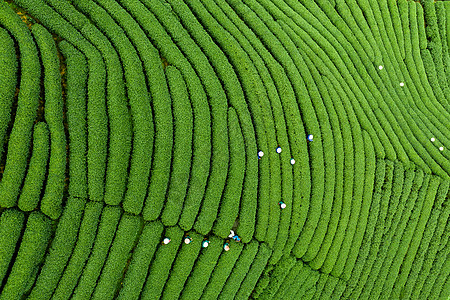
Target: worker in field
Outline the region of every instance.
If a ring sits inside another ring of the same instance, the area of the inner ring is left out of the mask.
[[[186,237],[185,235],[184,242],[186,244],[190,244],[192,242],[192,238],[191,237],[187,235]]]
[[[314,135],[310,134],[307,136],[307,140],[311,142],[313,141],[313,136]]]
[[[165,245],[169,244],[171,241],[170,239],[166,237],[166,238],[163,239],[162,244]]]
[[[280,201],[279,204],[281,209],[285,209],[286,208],[286,204],[282,201]]]
[[[235,233],[233,230],[230,230],[230,235],[228,237],[233,239],[234,240],[238,242],[240,242],[240,237],[236,234]]]
[[[229,251],[230,249],[230,244],[227,242],[226,241],[223,247],[225,251]]]
[[[259,151],[258,154],[258,159],[261,159],[263,157],[264,153],[263,151]]]
[[[205,248],[209,246],[210,241],[208,240],[204,240],[202,243],[202,247]]]

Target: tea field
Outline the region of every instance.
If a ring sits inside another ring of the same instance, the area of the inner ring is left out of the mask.
[[[450,1],[413,0],[0,0],[0,300],[33,299],[165,299],[239,299],[450,299]]]

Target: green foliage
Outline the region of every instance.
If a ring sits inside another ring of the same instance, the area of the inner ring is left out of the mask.
[[[156,221],[145,224],[142,232],[139,238],[138,244],[133,252],[130,263],[125,274],[122,287],[118,296],[118,299],[138,299],[145,282],[146,276],[159,241],[160,241],[163,228],[160,222]],[[154,259],[152,265],[156,262]]]
[[[204,290],[210,278],[211,274],[218,263],[219,256],[224,252],[223,249],[222,239],[215,237],[211,237],[209,246],[203,249],[196,262],[185,284],[183,291],[182,291],[180,299],[201,299]]]
[[[274,295],[274,297],[281,298],[285,297],[285,294],[288,293],[289,289],[293,289],[299,284],[296,280],[297,275],[300,273],[302,268],[304,267],[303,262],[299,261],[297,261],[292,267],[288,274],[286,275],[285,279],[279,287]]]
[[[120,203],[125,192],[127,171],[131,148],[131,122],[125,94],[125,87],[123,79],[123,72],[120,60],[118,55],[108,40],[98,29],[90,27],[92,30],[87,31],[86,39],[93,43],[104,57],[107,75],[106,87],[107,91],[106,95],[110,136],[108,159],[106,169],[104,201],[108,204],[116,204]],[[88,23],[89,19],[76,11],[72,6],[67,3],[62,3],[58,0],[53,1],[55,7],[65,7],[64,11],[79,15],[77,19],[81,19],[85,22],[79,23],[75,23],[76,29],[82,30],[84,24]],[[73,16],[69,19],[74,23]]]
[[[21,232],[25,218],[23,213],[17,210],[13,209],[9,209],[2,212],[0,220],[0,285],[5,281],[6,275],[12,258],[14,254],[16,249],[16,245],[19,240],[21,236]]]
[[[49,170],[44,195],[41,201],[40,210],[53,219],[57,219],[62,212],[62,205],[66,167],[66,140],[63,122],[63,106],[61,81],[59,60],[55,43],[51,34],[42,26],[37,24],[32,27],[32,32],[38,46],[44,69],[45,112],[45,117],[48,127],[50,138]]]
[[[84,55],[66,41],[62,41],[59,45],[59,49],[64,56],[67,69],[67,81],[66,94],[67,118],[69,137],[69,194],[74,197],[87,198],[87,178],[86,174],[87,166],[86,156],[87,142],[86,98],[87,88],[86,84],[88,72],[86,59]]]
[[[269,247],[266,246],[266,244],[261,244],[255,257],[255,259],[252,264],[246,275],[244,280],[242,281],[238,291],[236,294],[236,298],[241,299],[240,296],[244,299],[248,298],[252,292],[265,268],[272,252]]]
[[[295,257],[291,256],[283,256],[278,263],[271,272],[270,277],[270,281],[268,285],[259,296],[259,298],[264,299],[272,299],[278,290],[291,269],[296,263]]]
[[[109,250],[108,257],[106,261],[96,287],[92,296],[92,299],[113,299],[115,296],[120,285],[127,262],[131,255],[131,252],[135,245],[136,240],[142,225],[142,221],[141,217],[130,215],[125,213],[122,217],[118,226],[112,246]]]
[[[188,1],[187,3],[198,19],[220,47],[227,55],[230,62],[233,66],[242,88],[243,96],[237,84],[233,84],[227,89],[230,101],[243,124],[247,124],[247,109],[240,99],[245,96],[253,125],[257,148],[275,159],[276,154],[268,150],[269,144],[276,148],[277,144],[272,114],[268,96],[279,97],[274,90],[274,84],[266,66],[259,55],[240,31],[236,29],[230,20],[223,14],[218,6],[211,1]],[[270,177],[276,176],[269,173],[269,163],[267,159],[259,160],[258,173],[259,171],[257,211],[255,229],[255,237],[260,241],[264,240],[267,229],[268,215],[268,206],[270,194]],[[253,164],[255,156],[253,152],[245,151],[248,164]],[[246,126],[242,128],[244,133],[252,128]],[[248,135],[244,134],[244,138],[248,141]],[[273,172],[280,172],[274,167]],[[248,238],[243,236],[244,241]],[[252,223],[247,224],[253,227]]]
[[[154,205],[158,205],[160,211],[164,207],[161,217],[163,224],[167,226],[172,226],[176,224],[182,211],[184,201],[189,180],[189,176],[192,156],[192,142],[193,120],[192,109],[186,85],[179,70],[169,65],[165,70],[172,101],[172,110],[174,118],[174,138],[172,167],[167,194],[167,202],[159,201]]]
[[[239,213],[238,209],[242,191],[242,185],[244,178],[245,154],[242,150],[244,147],[244,141],[239,124],[239,120],[234,109],[230,108],[228,111],[228,123],[230,155],[230,164],[228,172],[227,183],[221,200],[221,204],[217,219],[214,225],[213,232],[220,237],[225,238],[229,235],[231,229]]]
[[[35,285],[28,297],[30,299],[50,299],[63,273],[64,269],[68,262],[71,255],[77,239],[77,234],[79,229],[84,208],[85,208],[85,200],[77,198],[70,197],[67,202],[66,206],[56,229],[55,235],[52,240],[48,253],[45,257],[45,260],[38,277]]]
[[[76,244],[69,261],[53,295],[54,299],[66,299],[70,297],[80,277],[86,262],[89,257],[97,232],[98,225],[103,206],[100,202],[88,202],[86,205],[78,234]]]
[[[160,37],[154,41],[156,46],[161,51],[161,55],[170,63],[180,70],[186,83],[191,100],[192,107],[194,115],[193,152],[193,156],[189,183],[185,201],[187,206],[195,208],[199,203],[198,199],[201,198],[204,192],[207,178],[211,153],[211,145],[210,112],[205,93],[199,78],[188,61],[181,52],[174,44],[163,28],[158,22],[154,15],[149,12],[142,3],[132,0],[124,0],[119,2],[129,10],[131,14],[142,27],[146,33],[155,33]],[[144,205],[143,215],[145,220],[155,220],[159,215],[159,211],[153,209],[159,206],[153,205],[162,199],[153,199],[150,192]],[[185,222],[183,216],[179,223],[182,228],[187,230],[192,226]]]
[[[144,278],[145,284],[141,296],[143,298],[156,297],[160,297],[164,289],[164,286],[170,274],[173,263],[176,258],[177,252],[180,246],[183,242],[183,232],[179,227],[176,226],[172,227],[168,227],[157,242],[160,242],[150,266],[147,279]],[[172,241],[166,245],[162,245],[160,241],[167,237]],[[192,243],[186,246],[192,247]],[[193,240],[193,243],[197,241]],[[198,245],[198,242],[195,244]]]
[[[419,274],[420,274],[415,283],[413,292],[411,296],[421,295],[426,290],[425,286],[425,282],[428,278],[431,273],[432,266],[435,260],[439,257],[438,252],[442,247],[442,243],[446,241],[449,237],[448,232],[446,228],[446,224],[448,224],[448,220],[450,207],[448,205],[448,197],[441,205],[444,207],[439,216],[433,236],[428,246],[428,251],[424,254],[423,263],[422,267]],[[437,198],[438,198],[440,203],[442,195],[441,193],[447,189],[448,182],[444,182],[440,185]],[[425,246],[427,244],[422,244]]]
[[[190,244],[186,244],[182,242],[182,238],[178,240],[183,243],[179,250],[173,263],[169,278],[166,281],[161,298],[162,299],[175,299],[179,297],[185,285],[189,275],[191,273],[192,269],[201,249],[201,245],[202,239],[201,235],[194,232],[188,232],[188,234],[193,240]]]
[[[226,252],[222,252],[218,261],[205,288],[201,297],[203,299],[217,299],[224,285],[234,268],[237,260],[239,257],[244,247],[242,243],[236,243]],[[222,247],[222,243],[219,243],[219,246]]]
[[[76,45],[87,58],[89,70],[88,76],[87,105],[88,135],[88,151],[87,155],[88,185],[89,200],[99,201],[103,201],[104,183],[108,136],[107,120],[105,98],[105,90],[106,74],[104,62],[100,54],[83,36],[88,35],[94,31],[93,26],[86,19],[80,18],[80,13],[76,11],[67,3],[62,6],[60,1],[55,6],[62,15],[66,16],[79,27],[83,35],[75,29],[72,25],[62,18],[63,17],[41,0],[18,0],[17,4],[26,9],[30,13],[39,19],[41,23],[73,45]]]
[[[73,295],[73,299],[84,299],[91,296],[94,291],[96,284],[106,260],[111,245],[122,213],[121,209],[115,206],[107,206],[103,208],[100,222],[95,240],[95,242],[88,260],[84,267],[83,272]]]
[[[129,101],[133,132],[132,150],[130,166],[130,170],[128,176],[127,189],[124,201],[124,210],[134,214],[139,214],[142,208],[148,184],[148,181],[143,179],[148,177],[150,170],[150,162],[152,153],[148,150],[153,143],[153,123],[150,104],[150,100],[147,87],[143,73],[142,64],[133,45],[123,32],[107,13],[101,8],[92,2],[80,1],[74,1],[74,5],[89,16],[99,28],[105,31],[105,34],[116,48],[123,61],[124,74],[127,85],[127,94]],[[110,204],[116,205],[120,203],[120,199],[112,198]],[[122,163],[119,167],[123,168]]]
[[[15,52],[15,43],[6,29],[0,28],[0,40],[3,42],[0,46],[0,119],[0,161],[2,158],[7,129],[11,118],[11,110],[17,82],[18,63]]]
[[[24,211],[31,211],[37,208],[41,195],[41,193],[46,175],[49,153],[49,130],[47,124],[43,122],[40,122],[34,125],[33,140],[33,148],[28,170],[25,180],[18,202],[18,207]]]
[[[252,263],[255,259],[259,247],[258,242],[254,241],[246,244],[239,257],[237,261],[233,270],[227,280],[219,296],[219,299],[225,299],[234,298],[240,287],[242,282],[245,278],[248,273]],[[235,245],[231,244],[231,248]]]
[[[423,202],[422,207],[417,210],[418,214],[417,223],[415,227],[414,232],[409,243],[410,247],[409,247],[405,257],[403,258],[402,267],[403,272],[400,273],[396,280],[392,291],[390,295],[397,297],[396,295],[402,296],[400,291],[404,286],[408,277],[409,272],[413,266],[414,258],[419,247],[422,239],[425,227],[430,216],[431,211],[436,195],[438,188],[440,184],[440,179],[436,177],[431,177],[428,188],[426,192],[422,193],[426,195],[423,195],[419,201]],[[411,227],[411,229],[407,228],[406,234],[410,234],[413,230]],[[426,242],[426,239],[423,239],[423,242]],[[417,268],[419,265],[417,263]]]
[[[157,1],[143,1],[147,8],[152,11],[171,36],[176,36],[181,42],[179,46],[189,60],[201,79],[208,97],[211,110],[211,133],[212,137],[211,141],[212,151],[209,175],[202,203],[198,199],[186,202],[180,221],[181,226],[186,230],[191,228],[195,221],[194,229],[204,235],[211,229],[217,210],[225,182],[228,165],[228,156],[226,121],[227,98],[220,82],[217,77],[222,77],[225,85],[231,73],[227,72],[228,78],[220,75],[223,71],[225,56],[210,43],[208,39],[204,38],[205,32],[186,10],[184,3],[171,3],[178,14],[179,19],[168,13],[164,5]],[[182,27],[181,22],[191,34],[190,38]],[[205,54],[201,53],[200,45]],[[148,194],[152,195],[151,188]],[[219,68],[215,65],[219,62]],[[215,71],[212,67],[216,67]]]
[[[415,267],[410,269],[410,273],[400,294],[403,297],[418,297],[419,292],[422,288],[422,286],[417,286],[418,281],[421,281],[418,273],[423,273],[423,279],[425,279],[425,274],[427,273],[422,270],[426,252],[431,253],[435,251],[428,246],[432,246],[431,240],[434,234],[438,234],[443,231],[436,225],[439,225],[438,220],[440,214],[440,210],[431,210],[431,213],[425,225],[422,238],[420,242],[417,242],[419,245],[412,264]],[[441,182],[440,183],[434,199],[431,201],[435,207],[442,207],[445,198],[448,193],[449,181]]]
[[[5,2],[0,2],[0,24],[12,34],[17,42],[20,53],[20,66],[21,72],[17,108],[14,125],[9,137],[7,156],[6,163],[0,187],[0,206],[5,207],[11,207],[15,206],[25,174],[31,139],[33,122],[35,118],[39,100],[40,82],[41,67],[39,61],[38,52],[32,36],[28,29],[18,16]]]
[[[443,1],[371,0],[164,0],[12,0],[0,4],[0,104],[0,299],[39,299],[156,299],[258,299],[449,298],[448,240],[450,236],[448,195],[450,174],[449,83],[448,6]],[[231,228],[241,239],[239,243],[227,237]],[[280,210],[279,200],[288,205]],[[188,234],[192,243],[183,243]],[[205,249],[201,241],[211,242]]]
[[[398,229],[404,235],[396,237],[396,238],[392,243],[392,251],[396,253],[389,266],[389,271],[383,286],[381,297],[382,297],[391,292],[393,288],[401,265],[414,231],[426,193],[430,181],[430,177],[426,175],[424,176],[422,172],[418,172],[415,176],[410,197],[409,197],[405,213],[403,213]]]
[[[293,299],[301,299],[314,296],[316,289],[321,291],[320,287],[326,282],[322,279],[326,279],[326,276],[321,276],[319,272],[315,272],[308,268],[304,268],[306,269],[305,271],[301,273],[301,279],[303,283],[297,291]]]
[[[31,274],[40,268],[39,266],[43,259],[51,236],[51,220],[46,216],[39,212],[32,212],[29,216],[26,225],[25,231],[11,271],[0,295],[0,299],[20,299],[25,291]]]

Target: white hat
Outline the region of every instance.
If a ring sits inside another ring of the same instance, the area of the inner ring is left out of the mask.
[[[164,238],[163,242],[166,246],[169,242],[170,243],[171,240],[170,239],[166,237],[167,238]]]
[[[190,244],[191,243],[191,239],[187,237],[184,239],[185,244]]]
[[[286,208],[286,204],[285,203],[281,203],[280,205],[282,209]]]
[[[378,70],[382,70],[383,68],[383,66],[381,64],[378,68],[380,69]]]
[[[430,142],[434,142],[435,140],[435,138],[433,136],[430,140],[432,141]]]
[[[208,247],[209,243],[210,242],[206,240],[202,242],[202,247],[204,247],[204,248]]]
[[[291,158],[290,162],[293,166],[295,163],[295,159],[293,158]]]
[[[442,151],[444,150],[444,147],[440,146],[442,147],[439,147],[439,150]]]
[[[229,245],[227,244],[224,245],[224,250],[227,251],[231,250],[230,249]]]
[[[309,141],[313,141],[313,135],[311,134],[309,134],[307,138]]]
[[[259,157],[263,157],[264,156],[264,152],[263,151],[259,151],[258,154]]]
[[[404,85],[404,83],[402,82],[400,82],[400,86],[403,87]]]
[[[277,153],[281,153],[282,151],[281,147],[277,147],[276,150]]]

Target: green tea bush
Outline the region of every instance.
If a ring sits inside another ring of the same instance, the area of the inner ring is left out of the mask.
[[[88,34],[93,30],[91,25],[84,20],[76,13],[66,5],[54,5],[59,10],[57,12],[41,0],[21,0],[18,4],[25,8],[34,15],[39,18],[42,24],[65,39],[70,43],[80,48],[87,58],[89,70],[88,79],[87,105],[88,137],[87,170],[89,199],[96,201],[103,201],[104,181],[106,162],[108,134],[107,119],[105,99],[105,92],[106,72],[103,60],[99,52],[69,23],[59,14],[68,15],[73,22],[77,21],[84,35]]]
[[[161,216],[162,223],[167,226],[172,226],[176,224],[182,212],[183,204],[185,198],[188,185],[192,154],[192,146],[193,118],[192,109],[186,85],[180,71],[171,66],[167,66],[166,71],[167,80],[171,96],[172,106],[172,110],[174,118],[174,140],[172,165],[168,189],[165,204],[161,201],[158,202],[160,207],[164,204],[164,209]]]
[[[30,279],[30,274],[39,269],[39,266],[43,259],[52,233],[51,224],[51,220],[46,216],[40,212],[35,211],[30,214],[27,221],[23,237],[10,273],[0,295],[0,299],[17,299],[22,297],[25,289]]]
[[[169,278],[166,280],[162,294],[161,299],[174,299],[179,297],[188,279],[189,275],[192,271],[192,269],[201,249],[201,245],[202,239],[201,235],[194,232],[188,232],[189,236],[194,240],[189,244],[185,244],[183,243],[179,250],[173,263]],[[178,239],[181,241],[183,239]]]
[[[236,265],[236,261],[237,261],[242,251],[244,246],[240,243],[235,243],[228,252],[222,252],[207,284],[205,288],[201,297],[205,299],[217,299],[226,281],[230,275]],[[222,242],[218,245],[222,248]]]
[[[117,299],[138,299],[144,285],[146,277],[150,264],[150,262],[155,254],[158,243],[160,241],[163,228],[160,222],[151,222],[146,224],[145,224],[136,247],[132,255],[130,263],[127,268],[126,272],[123,279],[123,284]]]
[[[222,289],[218,299],[228,299],[234,297],[238,291],[243,281],[248,273],[251,266],[257,254],[259,247],[258,243],[255,241],[246,244],[240,255],[238,260],[236,261],[235,266]],[[231,247],[235,246],[232,243]]]
[[[207,102],[206,95],[199,78],[196,74],[189,62],[182,54],[158,22],[154,15],[150,13],[142,3],[134,0],[124,0],[119,2],[129,10],[131,14],[142,27],[146,33],[151,32],[157,33],[160,38],[155,41],[155,45],[159,48],[163,56],[176,67],[180,70],[187,85],[188,91],[191,98],[191,102],[194,115],[193,152],[193,156],[189,183],[185,201],[189,207],[196,206],[199,204],[197,199],[203,195],[207,179],[211,154],[211,138],[210,110]],[[159,217],[160,210],[154,208],[160,207],[158,203],[161,198],[154,198],[150,192],[145,201],[143,215],[145,220],[153,220]],[[179,224],[183,229],[187,230],[192,226],[185,222],[182,214]],[[149,187],[151,190],[152,182]]]
[[[57,227],[47,255],[45,257],[44,263],[38,276],[35,284],[28,298],[31,299],[50,299],[60,279],[72,253],[77,239],[77,234],[80,227],[81,220],[86,201],[82,199],[71,197],[68,200]]]
[[[213,232],[220,237],[225,238],[230,234],[230,230],[239,214],[239,209],[238,211],[242,190],[242,185],[244,178],[245,168],[245,152],[241,150],[244,149],[244,141],[239,123],[238,117],[234,109],[230,108],[228,111],[228,131],[230,154],[230,164],[228,172],[227,181],[224,192],[222,196],[220,209],[215,223],[213,228]]]
[[[141,217],[136,216],[125,213],[121,219],[107,258],[101,274],[92,296],[93,299],[113,299],[116,295],[128,260],[135,245],[135,242],[140,231],[142,222]]]
[[[223,250],[222,239],[215,237],[210,237],[210,244],[207,248],[203,248],[201,253],[197,259],[193,268],[186,282],[180,298],[183,299],[201,299],[204,290],[208,282],[215,267],[217,266],[219,257],[224,251]]]
[[[14,254],[16,249],[16,246],[21,236],[23,226],[25,218],[23,213],[15,209],[9,209],[2,212],[0,219],[0,250],[0,284],[2,284],[5,280],[9,265]]]
[[[24,211],[31,211],[37,208],[40,200],[42,190],[46,175],[49,153],[49,130],[47,124],[43,122],[40,122],[34,125],[33,140],[33,148],[28,170],[18,202],[18,207]]]
[[[37,43],[42,59],[44,70],[45,112],[45,118],[48,125],[48,129],[50,137],[50,148],[47,179],[44,196],[41,201],[40,208],[42,212],[53,219],[57,219],[60,215],[62,211],[62,206],[66,168],[66,139],[63,122],[63,106],[62,91],[59,61],[56,46],[52,36],[43,26],[37,24],[32,27],[32,32]]]
[[[115,206],[107,206],[103,208],[100,223],[98,226],[97,234],[95,238],[95,242],[88,260],[84,268],[73,295],[73,299],[82,299],[86,297],[91,297],[94,291],[98,279],[105,264],[111,244],[112,244],[119,221],[122,213],[121,209]]]
[[[6,163],[0,187],[0,206],[5,207],[14,207],[17,203],[18,197],[23,180],[24,180],[32,133],[33,122],[36,117],[39,99],[41,67],[39,61],[37,48],[32,36],[25,24],[21,21],[17,14],[9,7],[7,3],[3,2],[0,5],[0,24],[11,33],[16,40],[20,51],[20,69],[21,71],[16,115],[14,124],[9,137]]]
[[[168,227],[164,232],[164,233],[158,241],[159,245],[155,253],[149,269],[147,279],[143,276],[143,281],[145,281],[145,285],[142,290],[141,297],[145,298],[154,296],[159,298],[164,289],[164,285],[168,278],[174,261],[176,258],[177,252],[180,246],[183,242],[183,232],[179,227],[175,226],[173,227]],[[171,239],[170,243],[166,245],[162,245],[160,241],[166,237]]]
[[[62,276],[59,281],[53,296],[58,299],[62,299],[69,298],[77,284],[77,283],[91,252],[97,232],[97,229],[103,207],[101,203],[97,202],[88,202],[85,207],[83,217],[81,222],[75,247]]]
[[[86,173],[87,169],[86,153],[87,147],[87,124],[86,101],[88,68],[85,56],[79,51],[66,41],[62,41],[59,45],[60,50],[65,59],[67,70],[67,93],[66,98],[67,114],[67,118],[69,137],[69,176],[70,180],[69,185],[69,194],[74,197],[78,197],[86,199],[88,190]]]
[[[18,63],[15,52],[15,44],[8,31],[2,28],[0,30],[0,39],[3,41],[0,47],[0,98],[0,114],[1,118],[0,121],[0,160],[3,158],[4,146],[8,125],[11,119],[11,110],[14,98],[17,81]]]
[[[211,159],[208,180],[201,204],[197,199],[195,205],[191,207],[187,202],[180,219],[188,230],[193,226],[198,233],[205,234],[210,230],[217,215],[217,210],[225,183],[228,168],[229,156],[227,144],[228,139],[226,112],[228,100],[225,94],[224,88],[219,80],[225,66],[223,53],[218,49],[216,45],[205,38],[205,32],[185,7],[185,3],[171,3],[178,16],[178,20],[168,13],[164,13],[165,9],[156,1],[143,1],[159,20],[166,29],[169,35],[174,36],[180,41],[186,41],[180,44],[180,48],[185,54],[198,74],[208,96],[211,113]],[[228,68],[227,76],[232,77],[231,68]],[[228,79],[221,77],[226,88]],[[220,67],[215,67],[218,62]]]

